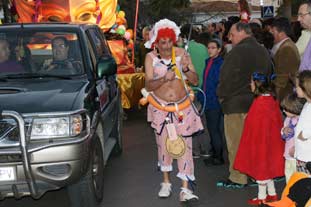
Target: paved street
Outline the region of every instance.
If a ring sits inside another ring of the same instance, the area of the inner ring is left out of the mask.
[[[112,157],[107,164],[105,171],[105,187],[103,207],[166,207],[189,206],[204,207],[208,206],[213,207],[225,207],[229,206],[240,207],[248,206],[245,201],[251,197],[256,195],[257,187],[248,187],[244,189],[234,190],[229,190],[216,187],[216,181],[223,178],[227,175],[227,167],[221,166],[207,168],[203,163],[202,159],[195,160],[195,173],[197,180],[197,185],[195,192],[201,198],[198,202],[190,204],[182,204],[178,201],[179,187],[180,182],[175,176],[177,172],[172,172],[173,194],[169,199],[159,199],[157,196],[161,179],[161,174],[157,171],[156,164],[156,150],[153,133],[146,121],[146,114],[144,110],[142,111],[134,111],[128,112],[128,118],[124,123],[124,153],[119,157]],[[41,199],[37,201],[30,198],[24,198],[20,200],[8,199],[4,201],[0,202],[0,206],[13,207],[63,207],[70,206],[65,189],[54,192],[49,192]],[[277,183],[278,189],[282,189],[283,183]]]

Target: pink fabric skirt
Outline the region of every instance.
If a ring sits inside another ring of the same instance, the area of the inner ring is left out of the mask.
[[[165,120],[168,117],[174,124],[175,125],[177,134],[182,136],[186,138],[187,137],[191,137],[195,134],[201,131],[203,131],[203,126],[201,120],[201,119],[195,112],[191,105],[187,108],[181,111],[183,115],[183,118],[181,122],[178,118],[179,116],[180,115],[176,112],[172,113],[160,110],[154,107],[153,105],[149,104],[148,109],[148,113],[147,118],[148,122],[151,122],[151,127],[155,130],[157,134],[162,134],[160,133],[164,130],[163,127]],[[169,103],[155,96],[154,96],[158,102],[165,105],[169,104]]]

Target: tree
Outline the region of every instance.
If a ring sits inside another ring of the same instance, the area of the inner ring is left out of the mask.
[[[283,3],[281,7],[280,6],[280,10],[279,12],[280,16],[283,16],[289,18],[287,19],[291,19],[292,13],[292,0],[283,0]]]
[[[178,24],[185,18],[184,14],[180,14],[183,12],[179,12],[182,10],[190,6],[191,2],[190,0],[150,0],[149,7],[150,5],[152,17],[154,17],[155,22],[156,21],[165,17],[170,19],[174,21]]]
[[[118,2],[120,6],[120,9],[124,11],[125,12],[128,25],[129,28],[133,28],[134,26],[135,15],[136,5],[136,0],[119,0]]]
[[[10,11],[8,7],[9,3],[8,0],[2,0],[3,13],[4,17],[4,23],[9,23],[10,21]]]
[[[150,1],[150,5],[155,14],[162,14],[167,12],[169,14],[172,10],[184,8],[188,7],[190,5],[190,1],[188,0],[152,0]]]
[[[146,25],[150,25],[154,23],[160,19],[167,18],[174,21],[178,24],[187,18],[190,14],[188,15],[183,12],[183,9],[189,7],[191,3],[190,0],[147,0],[143,1],[140,1],[138,19],[138,24],[140,29]],[[136,8],[136,0],[120,0],[118,1],[121,10],[125,11],[129,29],[130,28],[134,28],[134,24]]]
[[[278,15],[280,16],[284,16],[290,19],[293,17],[291,16],[296,16],[298,11],[299,7],[300,4],[306,0],[284,0],[282,5],[279,7],[278,11]]]

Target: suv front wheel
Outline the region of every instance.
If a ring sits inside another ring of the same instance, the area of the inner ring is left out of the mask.
[[[69,197],[71,205],[71,207],[98,207],[103,198],[103,189],[104,185],[103,183],[104,179],[103,172],[104,168],[103,155],[101,144],[98,137],[95,137],[92,150],[92,155],[87,173],[76,183],[71,185],[67,187]]]

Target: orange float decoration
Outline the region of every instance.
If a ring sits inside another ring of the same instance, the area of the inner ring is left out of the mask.
[[[103,31],[107,31],[115,24],[117,16],[116,12],[117,4],[117,0],[15,0],[14,3],[19,17],[18,22],[22,22],[26,23],[33,22],[66,22],[89,23],[94,23],[98,24]]]
[[[134,66],[135,65],[131,63],[128,56],[128,49],[124,40],[108,40],[107,42],[111,49],[112,54],[114,57],[116,61],[118,67],[117,72],[119,74],[123,74],[134,73],[135,71]]]
[[[189,97],[188,97],[181,102],[182,103],[164,105],[158,102],[154,96],[153,96],[152,92],[148,92],[144,87],[141,91],[143,98],[140,99],[139,102],[140,105],[145,105],[149,102],[151,104],[156,108],[163,111],[170,112],[177,112],[185,109],[191,105],[191,103],[194,99],[194,91],[189,88],[188,87],[189,93]]]

